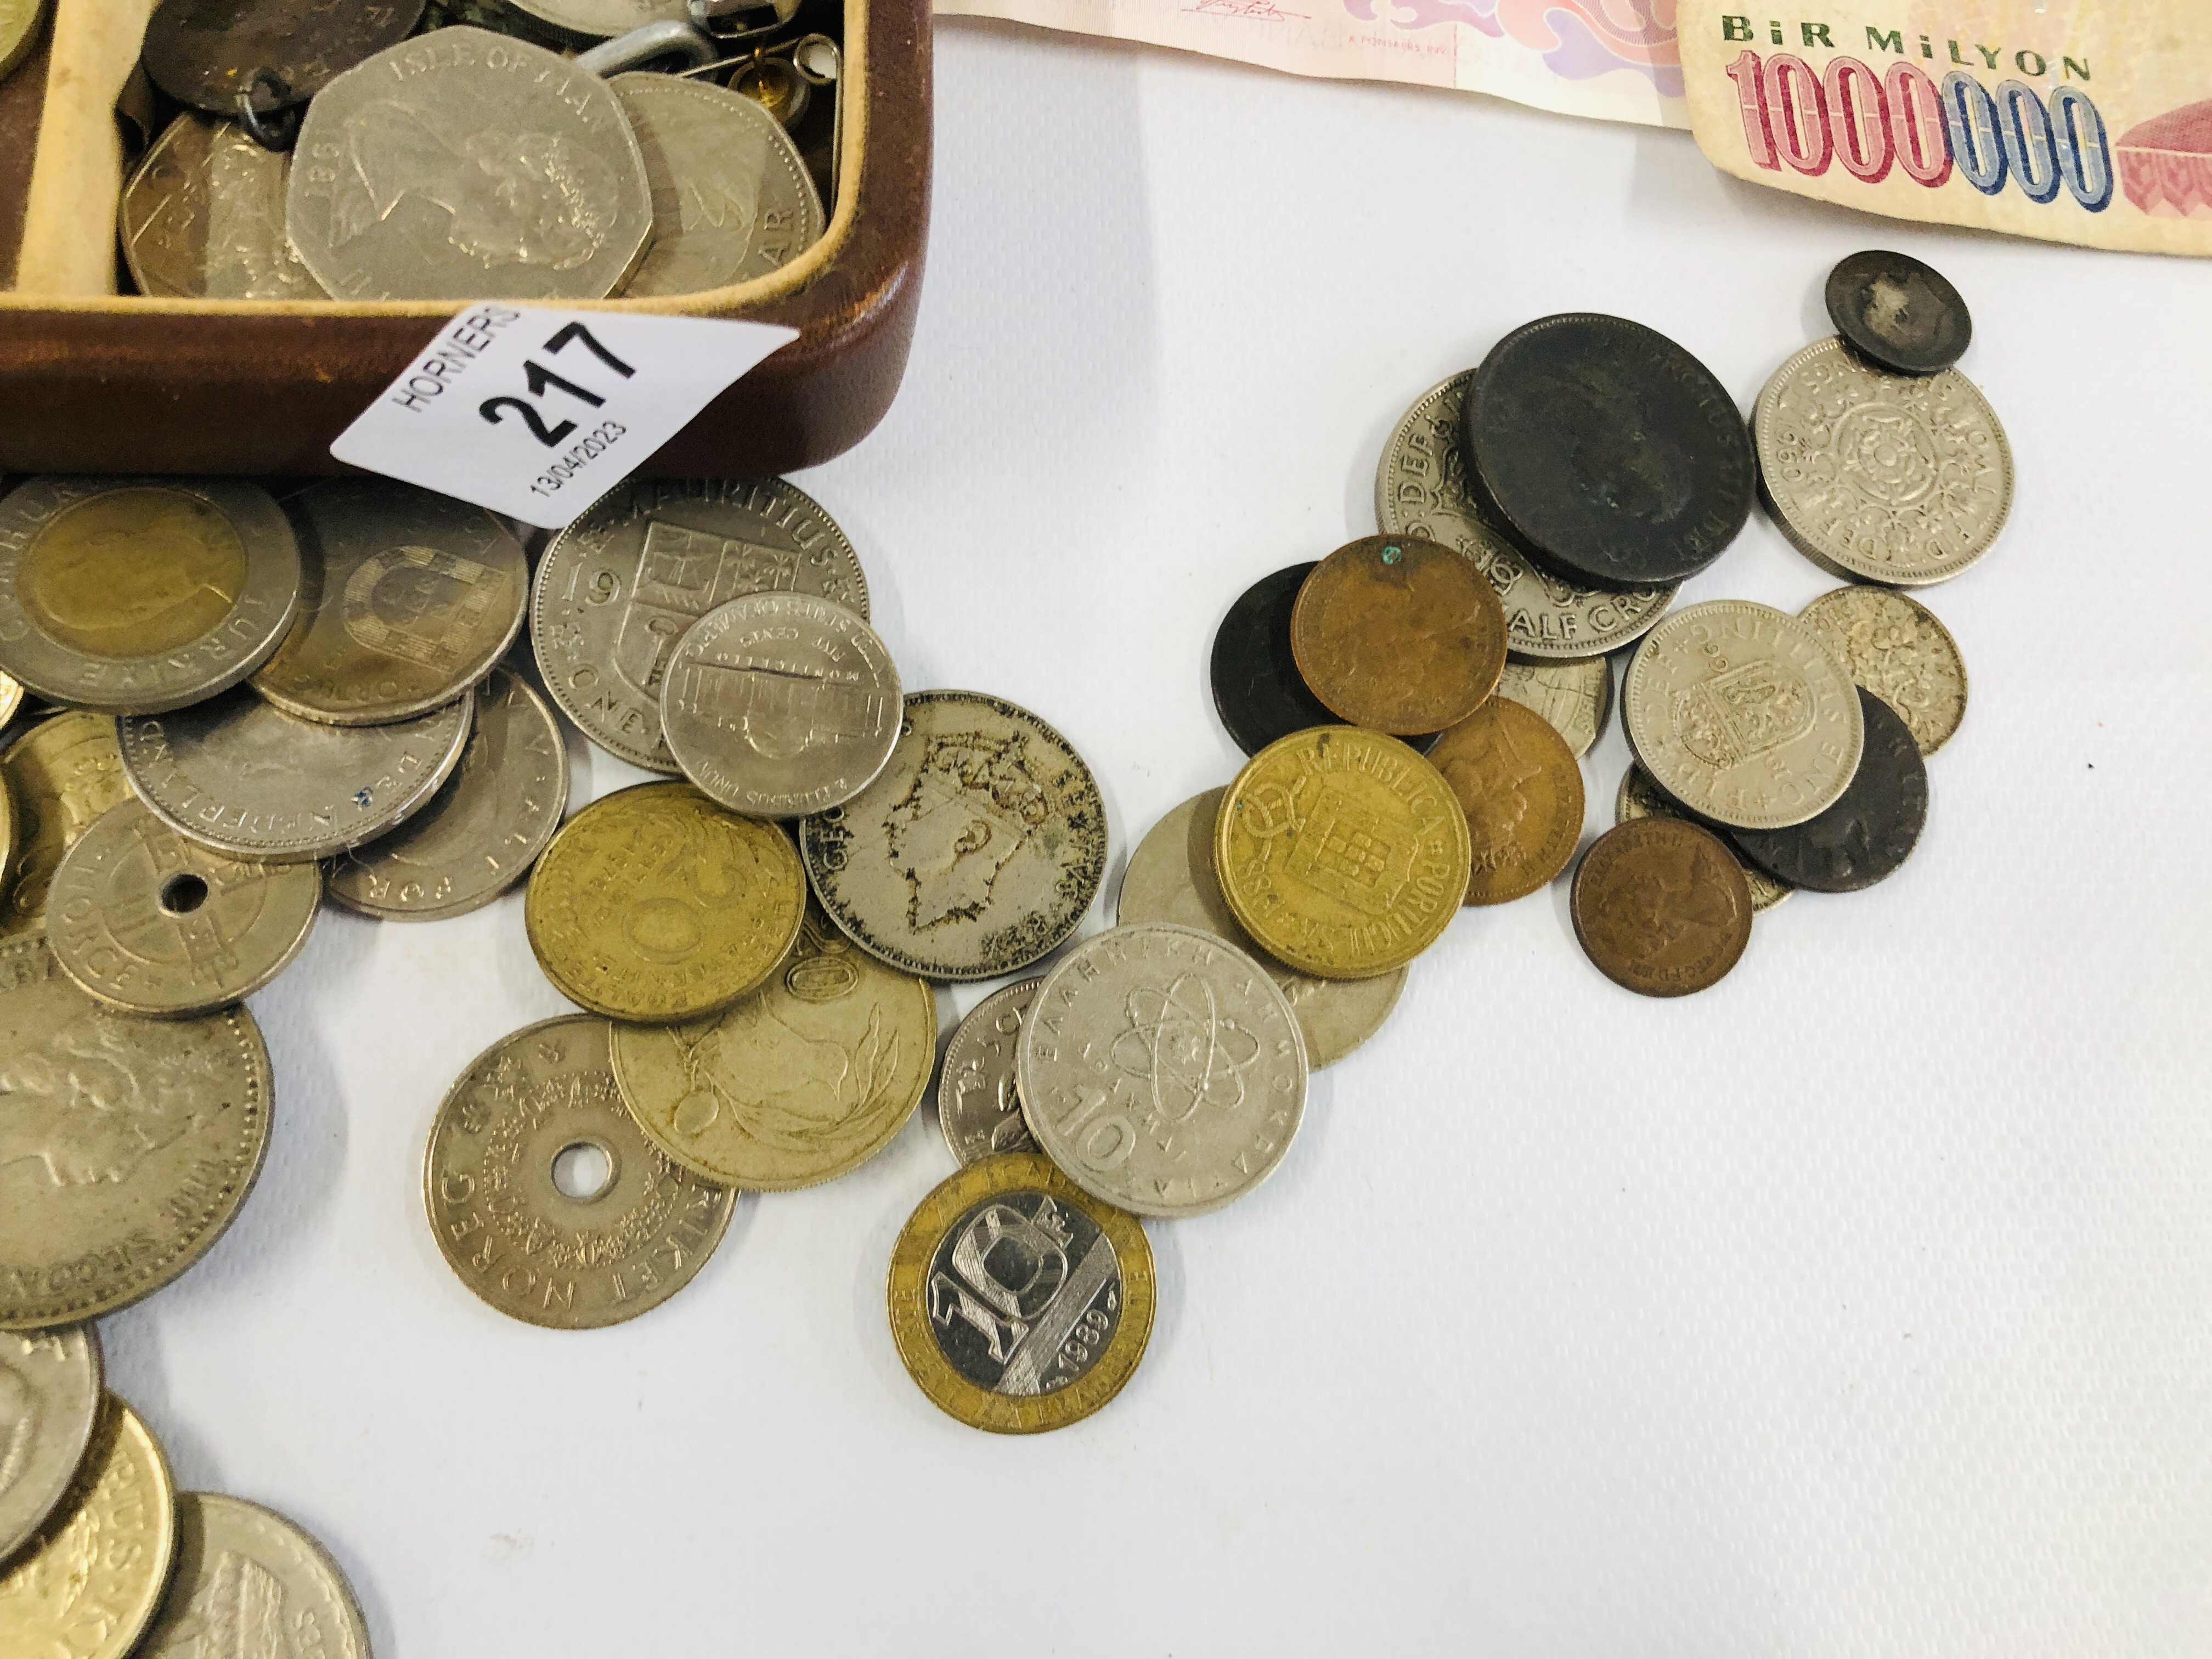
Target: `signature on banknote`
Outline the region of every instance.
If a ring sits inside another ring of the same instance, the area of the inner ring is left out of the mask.
[[[1273,3],[1273,0],[1198,0],[1198,3],[1182,6],[1181,9],[1189,15],[1244,18],[1265,21],[1310,21],[1310,14],[1288,11]]]

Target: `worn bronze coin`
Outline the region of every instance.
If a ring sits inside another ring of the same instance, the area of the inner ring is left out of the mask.
[[[1736,964],[1749,940],[1753,911],[1743,871],[1729,848],[1715,834],[1684,819],[1654,817],[1633,820],[1606,833],[1585,854],[1575,874],[1571,910],[1578,940],[1595,967],[1618,984],[1638,994],[1663,997],[1689,994],[1715,985]]]
[[[1850,784],[1835,804],[1806,823],[1772,830],[1735,830],[1732,836],[1743,854],[1759,866],[1796,886],[1827,893],[1862,890],[1894,872],[1910,856],[1925,824],[1929,797],[1925,765],[1909,725],[1881,698],[1863,687],[1857,688],[1867,731],[1862,760]]]
[[[1505,663],[1508,630],[1504,609],[1494,587],[1473,562],[1439,544],[1405,536],[1376,536],[1348,543],[1316,565],[1299,589],[1291,619],[1291,644],[1297,670],[1324,706],[1350,725],[1401,736],[1435,733],[1469,716],[1496,688]]]
[[[1299,589],[1320,562],[1310,561],[1279,569],[1255,583],[1231,605],[1215,635],[1209,669],[1215,706],[1226,731],[1249,757],[1293,732],[1341,722],[1313,693],[1299,672],[1291,643],[1291,623]],[[1425,754],[1436,740],[1434,732],[1404,739]]]
[[[1639,763],[1632,761],[1623,775],[1615,799],[1615,820],[1617,824],[1647,817],[1685,817],[1690,815],[1655,783]],[[1794,888],[1740,858],[1755,914],[1761,914],[1787,900]]]
[[[1508,902],[1540,890],[1566,867],[1578,841],[1583,817],[1584,794],[1578,763],[1564,738],[1543,716],[1512,700],[1492,696],[1466,720],[1443,732],[1429,759],[1449,785],[1468,821],[1473,852],[1465,903],[1476,906]]]
[[[1465,407],[1463,440],[1472,460],[1476,495],[1525,550],[1568,580],[1613,587],[1647,587],[1682,580],[1711,563],[1743,528],[1755,495],[1756,465],[1744,419],[1729,392],[1704,364],[1675,343],[1641,324],[1610,316],[1572,313],[1537,319],[1506,336],[1482,363]]]
[[[247,103],[259,113],[306,102],[338,75],[370,56],[406,39],[422,16],[425,0],[166,0],[155,8],[142,53],[146,72],[160,88],[182,103],[217,114],[237,115]]]
[[[1833,325],[1848,343],[1878,367],[1905,375],[1931,376],[1955,365],[1972,342],[1971,312],[1955,288],[1942,274],[1913,257],[1892,251],[1868,250],[1848,256],[1832,270],[1825,290],[1826,307]]]

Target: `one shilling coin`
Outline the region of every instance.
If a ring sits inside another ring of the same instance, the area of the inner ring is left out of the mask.
[[[1480,570],[1449,549],[1417,538],[1379,536],[1349,543],[1320,562],[1300,587],[1292,617],[1291,639],[1297,668],[1317,697],[1342,720],[1355,726],[1406,737],[1436,732],[1468,716],[1495,689],[1506,659],[1507,633],[1504,614],[1495,590]]]
[[[1682,817],[1682,809],[1656,786],[1638,763],[1632,762],[1625,771],[1615,799],[1616,824],[1623,824],[1635,819],[1651,817]],[[1740,855],[1754,914],[1762,913],[1785,901],[1795,889],[1744,860]]]
[[[95,1327],[88,1323],[31,1334],[0,1333],[0,1563],[8,1560],[28,1540],[62,1501],[88,1448],[102,1402],[103,1359]]]
[[[906,1224],[893,1250],[887,1290],[890,1328],[901,1359],[930,1401],[969,1426],[1000,1433],[1035,1433],[1067,1426],[1097,1412],[1121,1391],[1143,1357],[1158,1299],[1152,1257],[1138,1220],[1083,1191],[1042,1155],[1014,1153],[970,1164],[932,1192]]]
[[[1537,662],[1508,659],[1494,696],[1512,700],[1542,715],[1559,732],[1576,757],[1585,755],[1605,730],[1610,720],[1614,697],[1609,659],[1601,656]]]
[[[939,1126],[948,1148],[962,1168],[1003,1153],[1035,1152],[1037,1149],[1022,1115],[1017,1075],[1019,1036],[1042,977],[1033,977],[1009,985],[985,998],[962,1020],[947,1045],[935,1097]]]
[[[241,481],[146,477],[42,477],[24,483],[0,501],[0,665],[34,693],[70,706],[113,714],[162,712],[205,700],[250,675],[276,648],[296,611],[302,579],[295,539],[281,510],[264,489]]]
[[[1857,691],[1837,657],[1810,627],[1771,607],[1747,601],[1722,600],[1697,605],[1668,617],[1638,645],[1626,677],[1622,700],[1624,723],[1636,753],[1656,784],[1699,817],[1737,828],[1781,828],[1808,819],[1839,799],[1859,764],[1864,734]]]
[[[323,859],[368,842],[396,827],[428,801],[458,764],[469,732],[473,702],[465,696],[423,715],[386,726],[343,727],[298,719],[241,687],[220,698],[160,716],[125,717],[118,725],[124,768],[134,790],[158,816],[197,842],[240,858],[285,863]]]
[[[370,1638],[349,1581],[322,1546],[285,1517],[235,1496],[184,1492],[177,1495],[177,1562],[165,1601],[132,1659],[205,1659],[221,1653],[278,1656],[313,1654],[322,1659],[368,1659]]]
[[[1741,864],[1717,836],[1684,819],[1654,816],[1619,826],[1601,836],[1584,855],[1573,879],[1571,909],[1577,936],[1593,964],[1622,988],[1645,996],[1668,997],[1694,994],[1718,982],[1739,961],[1751,937],[1753,910]]]
[[[187,1018],[212,1012],[267,985],[300,952],[313,925],[323,890],[320,868],[313,863],[268,864],[239,860],[200,846],[134,800],[112,810],[91,827],[66,854],[53,880],[46,930],[54,954],[70,978],[97,1000],[124,1012],[159,1018]]]
[[[1505,903],[1540,890],[1565,868],[1579,841],[1585,800],[1579,765],[1565,741],[1543,716],[1510,699],[1492,697],[1467,719],[1443,733],[1429,760],[1448,782],[1467,817],[1472,844],[1471,872],[1464,901],[1471,906]]]
[[[1933,754],[1954,735],[1963,720],[1967,697],[1967,677],[1960,648],[1944,625],[1917,600],[1879,586],[1855,585],[1830,591],[1813,601],[1797,614],[1836,653],[1856,683],[1874,693],[1906,720],[1923,757]]]
[[[564,1330],[621,1323],[659,1306],[690,1282],[724,1235],[734,1207],[734,1194],[671,1163],[643,1134],[623,1106],[612,1070],[609,1023],[590,1016],[567,1016],[540,1023],[501,1038],[470,1065],[441,1104],[425,1155],[425,1201],[429,1224],[449,1264],[467,1288],[498,1311],[532,1324]]]
[[[0,939],[43,927],[52,879],[68,848],[104,812],[133,798],[122,769],[113,719],[82,711],[69,711],[47,718],[23,734],[0,757],[15,818],[14,874],[0,894]]]
[[[286,239],[285,195],[291,156],[264,149],[234,123],[188,112],[179,115],[148,152],[124,190],[118,210],[122,247],[138,291],[152,297],[272,301],[317,301],[327,298]]]
[[[1809,821],[1779,830],[1733,831],[1732,837],[1748,861],[1797,887],[1824,892],[1850,892],[1868,888],[1894,872],[1909,858],[1925,825],[1929,790],[1924,762],[1905,720],[1872,692],[1859,687],[1866,727],[1865,753],[1850,786],[1838,801]]]

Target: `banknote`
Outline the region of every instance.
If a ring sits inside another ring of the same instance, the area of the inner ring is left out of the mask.
[[[1383,81],[1490,93],[1539,107],[1585,116],[1678,128],[1688,125],[1674,20],[1677,0],[934,0],[937,13],[993,16],[1066,31],[1165,46],[1316,77]]]
[[[1692,130],[1705,155],[1726,172],[1783,190],[1898,218],[1967,226],[2105,248],[2212,255],[2212,0],[1940,0],[1935,3],[1767,7],[1754,12],[1707,0],[1680,0],[1675,14]]]

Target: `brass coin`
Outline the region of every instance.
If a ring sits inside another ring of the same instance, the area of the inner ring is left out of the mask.
[[[1583,658],[1551,660],[1509,659],[1494,694],[1533,709],[1553,725],[1577,757],[1585,755],[1608,726],[1613,708],[1613,690],[1610,661],[1603,654]]]
[[[935,1063],[935,996],[927,981],[883,965],[847,939],[811,903],[795,948],[768,983],[713,1018],[684,1025],[617,1024],[613,1032],[613,1065],[623,1099],[646,1134],[673,1160],[709,1180],[752,1190],[786,1190],[817,1184],[848,1173],[887,1146],[918,1106]]]
[[[65,1497],[88,1450],[104,1403],[102,1350],[95,1325],[88,1323],[31,1334],[0,1333],[0,1562],[6,1562],[33,1537]]]
[[[1470,906],[1504,903],[1539,890],[1565,868],[1579,840],[1584,810],[1584,794],[1578,762],[1563,738],[1541,715],[1510,699],[1493,696],[1471,716],[1443,732],[1427,758],[1449,783],[1467,817],[1472,841],[1472,869],[1464,902]]]
[[[674,1165],[644,1136],[623,1104],[612,1069],[608,1023],[588,1016],[567,1016],[537,1024],[495,1042],[467,1068],[441,1103],[426,1152],[423,1188],[429,1224],[450,1266],[471,1291],[497,1310],[526,1322],[560,1329],[596,1328],[632,1319],[667,1300],[690,1280],[722,1237],[734,1208],[734,1194]],[[572,1178],[580,1170],[597,1176],[588,1185]]]
[[[1718,982],[1738,962],[1751,937],[1753,910],[1743,869],[1717,836],[1684,819],[1654,817],[1632,821],[1603,834],[1583,857],[1574,878],[1571,907],[1577,936],[1593,963],[1616,983],[1642,995],[1665,997],[1693,994]]]
[[[1466,896],[1473,848],[1468,818],[1446,781],[1428,761],[1395,738],[1364,730],[1322,727],[1291,734],[1265,749],[1240,771],[1224,799],[1215,830],[1215,870],[1232,912],[1263,950],[1295,969],[1323,978],[1355,979],[1385,974],[1406,964],[1440,936]]]
[[[1297,668],[1322,704],[1355,726],[1406,737],[1437,732],[1468,716],[1495,689],[1505,663],[1508,631],[1504,611],[1494,587],[1474,563],[1441,544],[1413,537],[1376,536],[1349,543],[1320,562],[1301,587],[1292,617],[1291,641]]]
[[[586,806],[556,835],[533,872],[526,898],[525,923],[532,950],[556,988],[580,1006],[608,1018],[653,1024],[688,1022],[720,1011],[763,982],[791,949],[803,920],[806,890],[804,870],[788,837],[774,824],[726,812],[689,783],[657,781],[622,790]]]
[[[1872,585],[1854,585],[1830,591],[1808,604],[1798,615],[1838,655],[1856,683],[1879,697],[1905,720],[1923,758],[1933,754],[1953,737],[1962,722],[1967,699],[1966,672],[1957,643],[1942,623],[1923,605],[1903,593]]]
[[[1682,809],[1658,788],[1639,764],[1632,762],[1624,774],[1615,799],[1616,824],[1649,817],[1682,817]],[[1738,856],[1748,888],[1754,914],[1762,913],[1784,902],[1796,889]]]
[[[370,1645],[365,1621],[344,1574],[318,1542],[285,1516],[228,1494],[184,1492],[177,1496],[178,1542],[174,1577],[159,1615],[132,1659],[218,1659],[219,1655],[266,1656],[266,1659],[368,1659]]]
[[[17,739],[0,757],[15,817],[17,848],[12,878],[0,895],[0,939],[43,928],[50,884],[66,850],[101,814],[133,797],[122,769],[114,720],[79,710],[49,717]]]
[[[86,1455],[69,1492],[30,1543],[0,1566],[0,1652],[23,1659],[122,1659],[131,1653],[161,1604],[174,1558],[177,1535],[174,1485],[162,1448],[132,1409],[112,1393],[106,1397]]]
[[[931,1402],[967,1425],[994,1432],[1025,1434],[1065,1427],[1095,1413],[1119,1394],[1143,1356],[1151,1333],[1157,1294],[1152,1258],[1142,1227],[1134,1218],[1086,1194],[1040,1153],[1013,1153],[984,1159],[963,1170],[933,1190],[906,1224],[893,1251],[887,1290],[890,1329],[902,1361]]]

